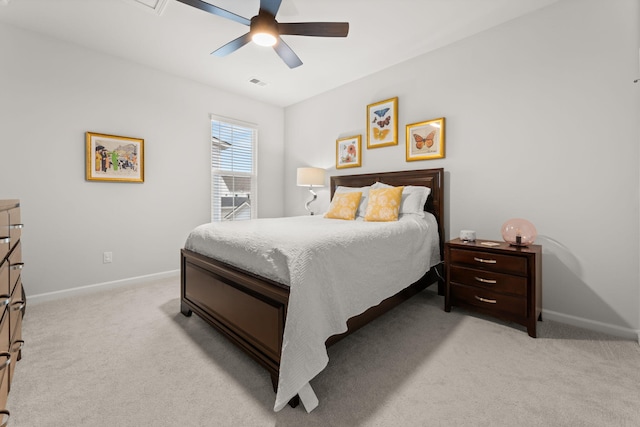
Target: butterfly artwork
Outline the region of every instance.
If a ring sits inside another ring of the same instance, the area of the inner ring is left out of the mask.
[[[422,136],[416,133],[413,134],[415,141],[416,148],[419,150],[423,148],[424,147],[431,148],[433,145],[436,132],[437,131],[433,130],[426,137],[422,137]]]
[[[391,145],[397,145],[397,106],[398,98],[397,97],[367,105],[368,126],[367,131],[367,148],[373,148]]]
[[[408,161],[436,159],[445,157],[445,118],[440,118],[417,123],[410,124],[406,126],[406,160]]]
[[[383,130],[375,127],[373,129],[373,134],[375,139],[378,140],[384,140],[389,133],[391,131],[388,128]]]
[[[381,128],[383,128],[391,123],[390,122],[391,117],[389,116],[388,116],[383,120],[377,121],[377,125]]]
[[[391,108],[385,108],[378,110],[374,111],[374,114],[378,116],[379,118],[383,118],[390,109]]]

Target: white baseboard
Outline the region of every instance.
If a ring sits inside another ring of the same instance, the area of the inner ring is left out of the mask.
[[[114,281],[95,284],[57,291],[33,295],[28,295],[28,304],[36,304],[40,302],[56,300],[90,293],[94,292],[146,283],[155,280],[167,278],[179,277],[179,270],[174,270],[165,272]]]
[[[543,321],[546,319],[579,327],[616,336],[627,339],[637,340],[640,345],[640,330],[620,326],[583,318],[556,312],[543,309],[542,314]]]

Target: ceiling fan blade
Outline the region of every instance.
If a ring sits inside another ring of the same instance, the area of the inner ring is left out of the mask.
[[[277,43],[272,47],[276,52],[287,65],[291,68],[295,68],[303,64],[300,59],[290,47],[279,37]]]
[[[260,10],[263,10],[269,13],[275,17],[277,14],[281,4],[282,0],[260,0]]]
[[[238,38],[228,43],[214,51],[211,54],[215,56],[222,57],[227,55],[233,52],[242,47],[251,41],[251,36],[249,32]]]
[[[343,22],[309,22],[307,23],[278,23],[278,30],[280,35],[298,35],[307,36],[330,37],[347,37],[349,30],[349,23]]]
[[[202,10],[218,16],[232,20],[245,25],[249,26],[251,22],[250,19],[245,18],[223,9],[200,0],[176,0],[180,2]]]

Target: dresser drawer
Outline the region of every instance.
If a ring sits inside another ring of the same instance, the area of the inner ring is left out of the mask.
[[[511,294],[524,297],[527,295],[527,278],[523,276],[517,276],[486,270],[472,269],[453,265],[450,270],[451,282],[472,286],[491,291]]]
[[[10,284],[9,273],[9,262],[6,260],[0,260],[0,295],[10,295],[10,287],[9,282]]]
[[[451,283],[450,296],[455,305],[469,305],[490,311],[495,314],[501,313],[521,318],[527,318],[527,308],[526,299],[518,297],[497,293],[491,291],[469,286],[455,284]]]
[[[22,316],[20,315],[17,319],[17,324],[14,332],[14,336],[11,337],[11,341],[9,351],[11,359],[11,362],[9,366],[9,392],[11,389],[11,383],[13,380],[14,373],[17,363],[20,359],[21,355],[21,352],[24,342],[22,339],[21,325],[22,323]]]
[[[10,251],[18,242],[21,236],[23,225],[21,219],[20,208],[16,207],[8,210],[9,220]]]
[[[8,211],[0,211],[0,261],[5,258],[9,251],[10,245],[9,222],[9,218]]]
[[[15,341],[17,335],[21,335],[18,327],[21,323],[25,302],[23,299],[22,283],[20,278],[14,290],[7,308],[9,312],[10,338],[11,342]]]
[[[7,306],[4,302],[9,300],[7,299],[3,299],[1,320],[0,321],[0,352],[6,352],[9,350],[10,340],[10,329],[9,312]]]
[[[22,259],[21,244],[19,241],[9,256],[8,260],[9,262],[8,268],[9,270],[9,285],[12,292],[21,274],[23,266]]]
[[[527,257],[514,256],[502,254],[481,251],[467,250],[452,248],[450,251],[450,257],[449,262],[453,264],[462,264],[473,267],[485,269],[498,272],[523,275],[527,274]]]
[[[0,352],[0,409],[5,411],[6,407],[9,388],[9,378],[10,354],[7,352]],[[4,414],[0,414],[0,423],[2,423]]]

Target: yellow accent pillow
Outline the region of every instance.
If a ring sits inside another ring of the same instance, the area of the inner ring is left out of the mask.
[[[397,221],[404,187],[399,187],[371,189],[369,193],[369,199],[365,215],[365,221]]]
[[[356,212],[363,192],[351,192],[349,193],[335,193],[329,208],[329,211],[323,216],[326,218],[350,220],[355,220]]]

